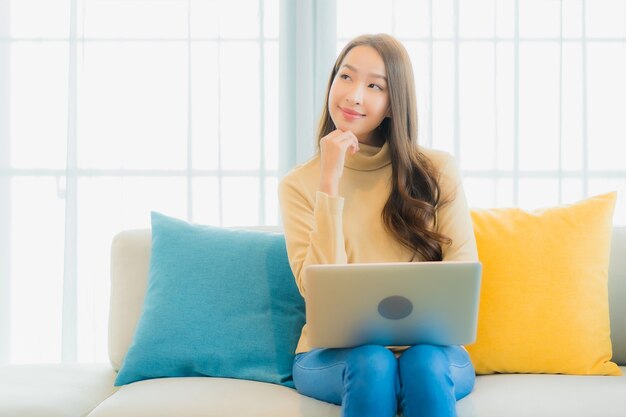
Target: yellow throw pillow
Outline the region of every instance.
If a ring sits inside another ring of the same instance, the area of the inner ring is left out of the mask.
[[[477,338],[475,343],[467,346],[477,374],[504,373],[548,373],[598,375],[622,375],[619,367],[612,361],[608,299],[608,270],[613,211],[616,198],[616,192],[593,197],[574,204],[529,212],[518,209],[473,209],[472,215],[479,256],[483,269]]]

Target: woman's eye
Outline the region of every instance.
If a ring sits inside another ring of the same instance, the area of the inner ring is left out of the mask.
[[[376,84],[370,84],[369,86],[370,88],[374,88],[379,90],[382,91],[383,89],[382,87]]]
[[[349,75],[345,74],[340,74],[339,78],[340,76],[340,78],[345,80],[350,78]]]

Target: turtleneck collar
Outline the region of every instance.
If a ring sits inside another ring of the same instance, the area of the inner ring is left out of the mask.
[[[385,142],[381,148],[376,146],[360,143],[359,146],[360,150],[354,155],[346,154],[345,167],[351,169],[361,171],[373,171],[389,165],[391,161],[388,142]]]

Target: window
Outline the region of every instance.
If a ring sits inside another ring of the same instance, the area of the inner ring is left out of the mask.
[[[0,348],[0,361],[16,362],[105,361],[109,286],[109,245],[114,234],[125,229],[149,227],[151,209],[199,223],[218,225],[278,224],[276,196],[278,163],[278,0],[0,0],[0,85],[3,91],[0,103],[0,249],[0,287],[11,293],[0,302],[0,337],[11,345]]]
[[[626,66],[626,2],[619,0],[586,1],[582,0],[474,0],[470,1],[450,0],[394,0],[389,8],[374,0],[337,0],[337,17],[338,51],[353,37],[362,33],[388,32],[399,38],[407,48],[413,63],[417,89],[420,143],[453,153],[460,165],[470,206],[518,206],[529,209],[575,201],[587,196],[613,190],[620,191],[614,219],[616,224],[626,224]]]

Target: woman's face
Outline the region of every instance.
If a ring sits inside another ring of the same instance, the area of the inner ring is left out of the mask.
[[[389,97],[385,66],[382,58],[375,49],[369,46],[363,45],[351,49],[345,57],[331,85],[328,101],[328,110],[335,125],[339,130],[350,131],[358,138],[361,143],[380,145],[384,138],[376,138],[373,134],[375,130],[389,113]]]

